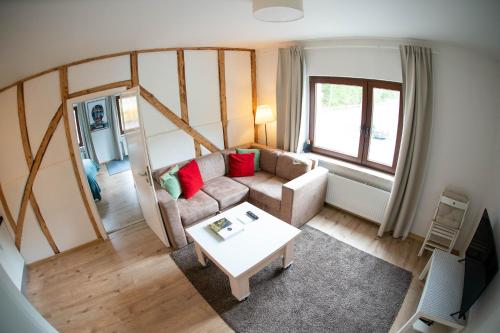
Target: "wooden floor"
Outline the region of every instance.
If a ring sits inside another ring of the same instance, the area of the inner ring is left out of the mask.
[[[169,251],[144,223],[139,223],[111,234],[110,239],[39,264],[30,266],[26,294],[30,301],[55,328],[63,332],[233,332],[198,293],[168,255]],[[428,259],[416,257],[420,243],[412,239],[401,241],[390,237],[376,238],[377,226],[371,223],[326,206],[309,224],[353,246],[413,272],[413,281],[399,313],[391,330],[392,333],[409,318],[416,306],[424,284],[418,280],[418,275]]]
[[[107,171],[106,164],[101,164],[100,169],[97,175],[97,180],[101,188],[101,192],[102,200],[95,203],[97,208],[105,229],[109,233],[123,228],[129,225],[143,220],[143,216],[139,205],[131,170],[126,171],[110,176]]]

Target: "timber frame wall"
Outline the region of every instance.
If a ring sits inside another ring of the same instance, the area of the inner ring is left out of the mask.
[[[74,152],[67,107],[67,100],[77,97],[121,87],[131,88],[139,86],[141,96],[158,111],[180,129],[193,138],[196,156],[201,156],[201,145],[212,152],[217,151],[217,147],[198,131],[189,125],[189,119],[187,107],[186,86],[184,63],[184,51],[199,50],[206,50],[217,51],[218,62],[220,103],[220,114],[223,133],[224,148],[228,148],[226,92],[224,51],[244,51],[250,53],[252,98],[252,113],[255,118],[257,99],[256,74],[256,58],[254,49],[213,47],[188,47],[184,48],[164,48],[146,49],[115,53],[81,60],[52,68],[30,76],[0,89],[0,93],[17,86],[17,106],[22,145],[26,162],[29,172],[24,185],[18,215],[14,217],[5,196],[0,181],[0,201],[7,221],[14,235],[16,247],[20,249],[28,203],[30,203],[39,226],[54,254],[61,252],[54,240],[40,209],[37,199],[33,191],[33,186],[39,170],[50,142],[60,122],[63,122],[66,141],[70,156],[73,171],[84,206],[93,230],[97,239],[104,239],[91,210],[91,205],[86,196],[84,189],[85,185],[80,177]],[[162,103],[150,92],[139,84],[138,73],[138,53],[175,51],[177,56],[179,92],[181,111],[181,118]],[[43,138],[37,151],[32,151],[27,125],[25,109],[24,86],[25,82],[55,71],[59,72],[59,77],[61,104],[57,109],[44,133]],[[95,61],[128,55],[130,59],[130,80],[109,83],[70,93],[68,89],[68,68],[74,66]],[[254,139],[257,143],[258,129],[254,126]]]

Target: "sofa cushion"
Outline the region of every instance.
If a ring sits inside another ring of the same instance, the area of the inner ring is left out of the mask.
[[[250,153],[246,154],[229,154],[229,177],[240,177],[253,176],[255,171],[254,168],[254,153]]]
[[[160,183],[161,187],[165,189],[174,199],[178,199],[178,198],[182,193],[180,182],[179,182],[177,174],[179,170],[179,166],[177,165],[170,169],[162,175],[160,177]]]
[[[192,198],[188,200],[182,197],[177,200],[177,203],[182,224],[186,227],[195,222],[199,220],[210,216],[218,212],[219,209],[217,201],[204,192],[199,190]]]
[[[224,176],[225,172],[225,168],[224,159],[221,153],[217,152],[213,153],[197,158],[196,158],[200,171],[203,181],[206,182],[212,179],[217,177]]]
[[[282,187],[288,180],[278,177],[273,177],[262,182],[255,184],[250,187],[250,199],[264,204],[269,207],[274,211],[279,211],[281,203],[282,193]]]
[[[224,209],[242,201],[248,196],[249,188],[227,177],[223,176],[222,177],[218,177],[211,180],[206,183],[202,190],[217,201],[219,205],[220,210]]]
[[[260,149],[252,148],[237,148],[236,150],[237,154],[243,154],[254,153],[254,170],[256,171],[260,171]]]
[[[261,149],[260,164],[261,171],[262,170],[268,172],[274,175],[276,174],[276,167],[277,159],[281,152],[276,150],[265,149]]]
[[[277,158],[276,169],[276,176],[290,180],[294,179],[302,175],[311,170],[312,166],[312,161],[308,159],[302,158],[294,154],[287,153],[283,153]]]
[[[258,171],[260,172],[255,172],[254,176],[242,177],[237,177],[231,178],[234,180],[246,186],[251,187],[257,184],[265,181],[273,177],[274,177],[274,175],[270,173],[263,171]]]
[[[178,163],[166,166],[152,171],[152,175],[153,179],[157,181],[160,185],[161,181],[161,178],[160,178],[163,174],[176,166],[180,166],[178,167],[180,168],[190,162],[190,160],[186,160],[188,161],[183,161]]]
[[[178,175],[179,182],[181,186],[183,195],[186,199],[190,199],[192,197],[199,191],[204,184],[200,172],[199,167],[196,161],[193,160],[178,170],[177,176]]]

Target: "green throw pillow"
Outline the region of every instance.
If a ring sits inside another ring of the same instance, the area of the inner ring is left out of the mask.
[[[175,167],[171,168],[171,169],[160,176],[160,184],[174,199],[178,199],[179,197],[182,193],[181,187],[177,176],[177,172],[179,171],[179,167],[177,164]]]
[[[236,150],[238,154],[253,153],[254,153],[254,171],[260,171],[260,150],[258,149],[251,149],[237,148]]]

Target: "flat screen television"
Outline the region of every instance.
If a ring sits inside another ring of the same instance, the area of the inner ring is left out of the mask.
[[[465,264],[464,285],[460,311],[459,312],[459,318],[465,318],[466,313],[478,298],[479,298],[498,271],[498,261],[492,227],[490,221],[487,210],[485,210],[475,233],[466,251]]]

